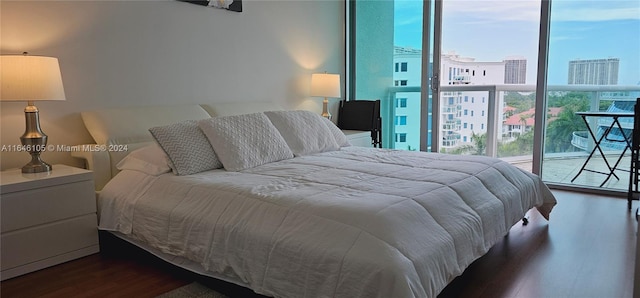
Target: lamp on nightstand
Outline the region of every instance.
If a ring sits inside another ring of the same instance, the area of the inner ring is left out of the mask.
[[[57,58],[38,56],[28,56],[26,52],[21,55],[2,55],[0,61],[1,74],[0,79],[0,101],[27,101],[27,106],[25,110],[26,128],[25,132],[20,138],[22,145],[31,155],[31,161],[22,168],[22,173],[38,173],[51,171],[52,167],[40,158],[40,153],[46,149],[47,137],[41,130],[39,120],[39,112],[33,101],[66,100],[59,66]]]
[[[311,83],[311,96],[324,97],[323,104],[323,109],[322,116],[328,119],[331,119],[331,115],[328,111],[328,97],[335,98],[340,98],[341,94],[340,83],[340,74],[334,74],[320,73],[318,74],[312,74]]]

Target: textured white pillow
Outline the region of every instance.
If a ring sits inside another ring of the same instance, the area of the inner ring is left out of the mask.
[[[165,126],[154,127],[149,130],[158,143],[169,157],[175,174],[180,175],[189,175],[209,170],[221,168],[222,165],[208,140],[199,127],[196,120],[188,120]]]
[[[274,111],[264,112],[283,137],[291,150],[295,156],[302,156],[322,152],[338,150],[340,146],[337,143],[332,133],[319,115],[309,111],[299,110],[293,111]]]
[[[331,132],[334,137],[336,142],[340,147],[344,147],[351,146],[351,144],[345,134],[330,120],[326,118],[322,117],[321,117],[328,128]]]
[[[152,144],[133,151],[120,161],[115,167],[119,170],[133,170],[156,176],[165,173],[170,172],[169,162],[168,157],[163,150],[158,144]]]
[[[250,168],[267,163],[286,159],[293,158],[293,154],[278,131],[263,113],[256,113],[233,116],[216,117],[209,119],[199,121],[198,124],[208,139],[226,170],[231,171],[238,171]]]

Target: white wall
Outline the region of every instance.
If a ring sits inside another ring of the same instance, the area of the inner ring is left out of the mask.
[[[280,102],[283,106],[321,111],[321,99],[309,97],[310,73],[325,71],[344,75],[344,1],[243,1],[244,12],[239,13],[174,1],[4,1],[0,3],[0,53],[5,54],[18,54],[22,52],[59,58],[67,100],[63,102],[37,102],[43,130],[49,137],[49,144],[72,145],[93,142],[79,116],[80,111],[106,107],[138,106],[163,104],[269,100]],[[15,145],[24,131],[24,103],[5,103],[1,103],[1,145]],[[0,169],[20,167],[30,160],[26,152],[1,152]],[[82,165],[80,161],[63,152],[44,152],[43,159],[48,162]],[[336,103],[335,99],[331,106],[337,116]]]

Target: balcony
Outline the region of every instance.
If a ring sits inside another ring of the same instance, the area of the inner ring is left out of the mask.
[[[459,120],[448,120],[443,123],[442,128],[443,131],[459,131],[461,128],[461,121]]]
[[[461,110],[462,109],[460,105],[447,105],[442,108],[442,113],[445,114],[455,114]]]
[[[486,155],[501,158],[528,171],[533,170],[533,121],[545,121],[545,126],[544,155],[538,163],[542,169],[541,176],[545,182],[582,188],[598,188],[606,176],[597,173],[583,172],[572,182],[593,147],[593,141],[587,131],[581,118],[573,113],[568,112],[562,113],[564,106],[548,106],[546,115],[531,115],[531,119],[521,118],[522,127],[515,129],[520,124],[508,126],[506,120],[518,112],[505,114],[505,99],[510,101],[514,93],[535,97],[535,85],[460,85],[441,86],[441,94],[461,96],[471,94],[477,98],[486,98],[486,113],[476,113],[472,120],[465,118],[463,126],[457,126],[453,105],[448,106],[442,102],[433,104],[432,110],[441,111],[440,115],[431,115],[431,109],[422,112],[423,117],[428,114],[431,123],[426,123],[422,128],[418,126],[409,129],[411,134],[420,134],[420,130],[428,130],[427,136],[433,135],[425,147],[437,147],[442,152],[449,152],[462,144],[473,144],[470,134],[484,135],[486,142]],[[553,104],[553,99],[568,97],[578,98],[580,109],[575,111],[604,111],[610,109],[620,109],[629,111],[629,105],[635,103],[635,98],[640,97],[640,86],[626,86],[552,85],[547,87],[548,104]],[[421,110],[421,106],[431,102],[431,98],[420,101],[420,87],[408,86],[389,88],[389,99],[395,98],[395,94],[402,92],[404,98],[408,95],[412,110]],[[611,135],[612,141],[603,140],[604,153],[610,161],[615,161],[624,148],[624,144]],[[615,172],[619,179],[612,178],[602,187],[612,191],[626,191],[628,184],[628,172],[621,170]],[[602,171],[607,167],[597,153],[590,161],[587,168]],[[589,127],[606,126],[611,123],[609,119],[590,119]],[[628,169],[629,159],[628,151],[620,162],[620,169]],[[625,131],[633,126],[632,118],[627,118],[621,125]],[[394,110],[390,100],[385,115],[393,116]],[[393,133],[394,127],[386,127],[386,133]],[[420,148],[421,143],[411,144],[411,148]],[[563,123],[568,123],[573,126],[582,125],[582,127],[565,127]],[[455,110],[466,108],[462,102]],[[596,129],[595,134],[602,134],[602,129]],[[620,139],[625,132],[617,131]],[[564,119],[551,125],[557,118]],[[526,138],[530,138],[529,143],[521,141]],[[450,114],[454,114],[454,119],[450,119]],[[439,144],[430,144],[435,140]],[[570,122],[566,117],[573,117]]]
[[[452,83],[454,85],[466,85],[471,83],[471,76],[458,75],[453,78]]]

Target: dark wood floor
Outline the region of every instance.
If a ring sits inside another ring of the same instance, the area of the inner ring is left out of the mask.
[[[559,202],[552,214],[550,223],[546,221],[536,212],[530,212],[530,222],[528,226],[517,225],[513,227],[508,236],[492,248],[489,253],[472,264],[461,276],[457,278],[441,293],[441,297],[632,297],[637,223],[633,214],[626,209],[626,200],[554,190]],[[133,249],[122,248],[124,251],[97,254],[5,281],[0,283],[0,296],[5,297],[151,297],[200,279],[194,275],[171,267]],[[210,286],[227,288],[213,281]],[[246,292],[240,292],[236,297],[245,297]]]

